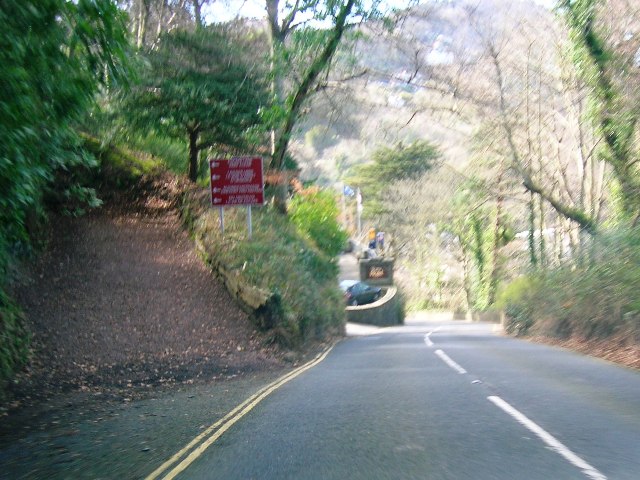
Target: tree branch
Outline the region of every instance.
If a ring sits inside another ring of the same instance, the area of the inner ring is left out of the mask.
[[[276,146],[273,157],[273,167],[276,169],[282,169],[284,162],[284,158],[286,151],[294,125],[299,115],[303,103],[308,97],[313,85],[335,52],[344,33],[346,21],[355,3],[355,0],[347,0],[346,4],[342,7],[335,21],[335,25],[323,50],[318,57],[315,58],[303,77],[301,82],[297,88],[292,100],[291,105],[287,114],[282,132],[276,143]]]
[[[531,177],[524,172],[521,172],[523,177],[523,186],[529,191],[539,195],[551,205],[559,214],[577,223],[583,230],[592,235],[596,235],[597,231],[597,224],[594,219],[587,215],[582,211],[564,204],[545,191],[539,184],[535,183]]]

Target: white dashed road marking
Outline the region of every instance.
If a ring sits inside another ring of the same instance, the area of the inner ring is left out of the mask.
[[[424,341],[427,346],[431,348],[432,346],[433,348],[434,344],[430,337],[431,337],[432,334],[440,330],[441,327],[437,327],[436,329],[431,331],[424,336]]]
[[[460,374],[466,374],[467,372],[466,370],[454,361],[445,353],[441,350],[437,350],[436,349],[435,354],[441,358],[447,365]]]
[[[567,461],[581,470],[585,476],[592,480],[607,480],[607,477],[572,451],[553,436],[501,398],[497,396],[488,396],[488,400],[501,409],[541,439],[547,446],[567,460]],[[459,374],[467,374],[466,370],[452,359],[443,351],[439,349],[434,352],[445,363]],[[434,330],[424,336],[424,341],[427,346],[431,348],[435,345],[430,337]],[[471,383],[482,383],[479,379]]]
[[[501,398],[497,396],[489,396],[488,399],[536,435],[554,451],[558,453],[572,464],[580,469],[589,478],[593,480],[607,480],[607,477],[577,455],[553,436]]]

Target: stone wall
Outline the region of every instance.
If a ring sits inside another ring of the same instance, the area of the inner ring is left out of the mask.
[[[397,289],[394,287],[388,287],[382,298],[373,303],[359,306],[346,307],[347,321],[356,323],[380,326],[387,326],[398,325],[402,323],[402,319],[398,299]]]

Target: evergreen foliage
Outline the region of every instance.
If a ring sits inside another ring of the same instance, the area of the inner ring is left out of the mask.
[[[400,143],[393,147],[384,146],[377,149],[372,156],[372,162],[357,166],[347,180],[349,184],[360,187],[367,202],[367,214],[375,215],[385,211],[382,201],[382,194],[388,187],[397,182],[409,179],[417,179],[435,166],[440,158],[440,153],[437,148],[427,141],[419,140],[407,145]]]
[[[268,107],[268,95],[259,70],[243,62],[243,51],[246,47],[234,41],[220,28],[211,27],[193,32],[177,31],[164,35],[160,40],[158,47],[145,53],[149,64],[140,71],[140,83],[124,94],[123,101],[124,112],[131,125],[142,131],[150,131],[184,141],[189,147],[188,170],[189,179],[196,181],[199,168],[199,155],[202,150],[212,148],[235,151],[261,143],[260,126],[261,122],[260,111]]]

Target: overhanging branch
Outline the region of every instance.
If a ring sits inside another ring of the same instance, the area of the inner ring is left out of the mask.
[[[544,190],[539,184],[535,183],[529,175],[522,173],[523,179],[523,184],[526,189],[531,192],[539,195],[551,205],[559,214],[577,223],[583,230],[592,235],[596,235],[597,231],[597,223],[593,218],[587,215],[582,211],[573,207],[568,206],[557,199]]]

